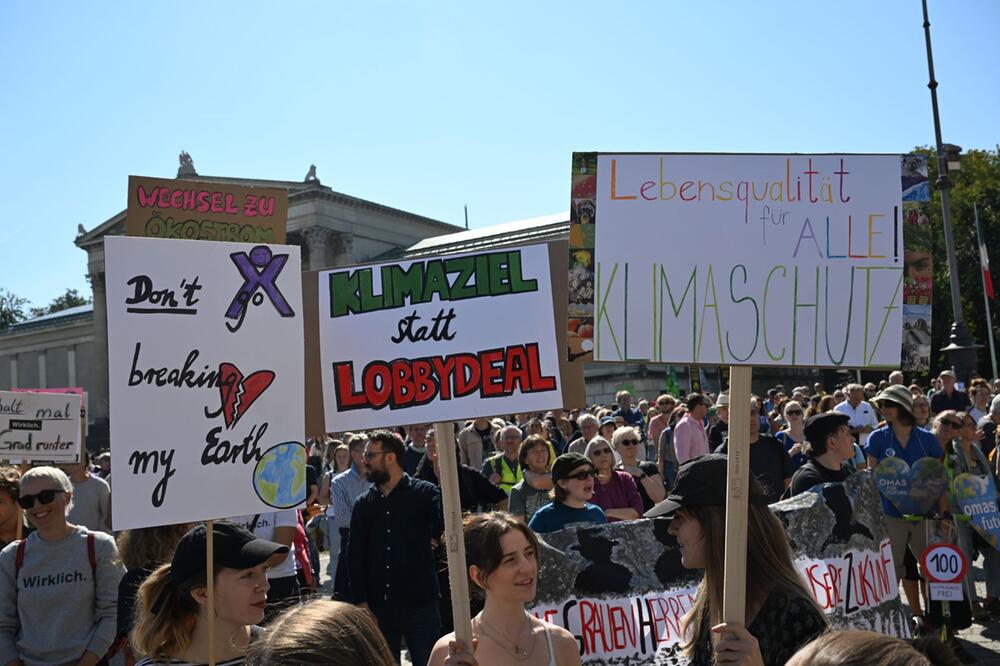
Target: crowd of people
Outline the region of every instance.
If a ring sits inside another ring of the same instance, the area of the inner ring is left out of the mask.
[[[217,664],[398,664],[404,646],[413,665],[580,664],[578,642],[569,632],[526,613],[537,587],[539,538],[568,527],[669,516],[685,567],[706,572],[684,624],[691,663],[795,664],[822,663],[808,656],[865,645],[870,655],[884,649],[887,663],[971,663],[971,657],[953,631],[1000,616],[1000,554],[966,523],[957,523],[958,543],[971,561],[982,557],[987,595],[981,600],[967,584],[965,602],[950,604],[947,650],[937,651],[929,640],[918,651],[902,641],[856,632],[832,632],[791,561],[789,541],[768,504],[877,465],[891,455],[912,463],[925,456],[943,460],[949,473],[997,477],[1000,385],[976,378],[963,390],[947,370],[925,388],[894,372],[878,385],[772,387],[751,399],[747,622],[743,625],[722,622],[725,474],[731,400],[727,393],[662,394],[647,402],[620,390],[613,405],[473,420],[456,428],[456,454],[473,612],[474,646],[455,639],[447,577],[440,485],[441,465],[434,429],[420,423],[403,429],[324,436],[310,442],[306,508],[213,520],[214,567],[206,570],[207,524],[176,525],[112,532],[110,454],[102,451],[92,463],[85,452],[79,464],[0,469],[0,666],[112,663],[206,665],[212,652]],[[893,561],[918,634],[931,635],[944,621],[940,604],[928,602],[917,561],[925,545],[925,530],[883,499]],[[208,577],[214,586],[214,644],[208,631]],[[946,518],[952,509],[945,494],[935,512]],[[328,567],[320,569],[320,551],[329,553]]]

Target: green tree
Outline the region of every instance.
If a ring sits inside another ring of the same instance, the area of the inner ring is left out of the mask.
[[[22,298],[4,289],[0,289],[0,331],[6,330],[8,327],[25,319],[26,315],[25,309],[28,304],[27,299]]]
[[[58,312],[69,308],[76,307],[87,304],[91,302],[91,298],[86,298],[79,294],[77,290],[68,288],[64,294],[52,300],[48,306],[39,308],[31,308],[31,317],[37,317]]]
[[[965,321],[976,342],[984,346],[979,355],[979,373],[986,378],[992,373],[988,348],[988,335],[996,336],[998,331],[996,324],[1000,301],[991,302],[994,318],[993,325],[987,326],[984,306],[978,244],[976,240],[973,203],[977,204],[983,238],[992,261],[994,275],[1000,274],[1000,148],[993,151],[971,149],[961,156],[960,171],[949,173],[955,185],[951,191],[951,215],[960,287],[961,305]],[[947,254],[944,240],[940,191],[934,187],[937,176],[937,160],[933,149],[923,147],[914,151],[928,155],[929,173],[932,194],[931,213],[934,228],[933,243],[932,344],[931,375],[950,365],[940,349],[948,344],[953,315],[951,306]]]

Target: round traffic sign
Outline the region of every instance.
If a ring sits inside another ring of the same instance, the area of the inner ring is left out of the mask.
[[[922,552],[921,563],[925,575],[931,582],[942,583],[957,583],[965,577],[968,566],[968,560],[960,548],[952,544],[939,543],[930,545]]]

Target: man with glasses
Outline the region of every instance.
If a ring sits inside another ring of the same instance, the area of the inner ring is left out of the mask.
[[[523,478],[522,470],[518,458],[519,448],[522,441],[521,432],[517,426],[509,425],[501,429],[498,435],[500,447],[502,452],[488,459],[483,465],[481,472],[494,486],[498,486],[509,496],[511,488]]]
[[[599,430],[600,422],[594,414],[586,413],[580,416],[577,420],[577,424],[580,432],[580,436],[569,444],[567,451],[582,454],[590,440],[597,436]]]
[[[778,501],[789,486],[794,472],[790,459],[783,446],[774,436],[760,432],[755,426],[759,421],[760,409],[757,401],[751,398],[750,415],[750,472],[759,482],[770,503]],[[725,441],[715,452],[724,454],[728,452],[728,436]]]
[[[686,404],[688,412],[677,424],[674,429],[673,436],[674,447],[678,465],[691,458],[706,454],[710,451],[704,423],[709,408],[711,404],[707,397],[697,393],[692,393],[686,397]],[[754,430],[758,430],[755,425]]]
[[[351,519],[348,553],[350,572],[350,593],[352,601],[373,614],[397,661],[401,647],[401,639],[405,637],[413,665],[427,664],[433,645],[442,633],[438,602],[439,590],[433,547],[441,538],[444,528],[440,491],[434,484],[410,476],[403,471],[404,443],[389,431],[379,431],[370,437],[363,454],[366,477],[373,485],[367,492],[356,499]]]
[[[348,441],[351,465],[348,469],[333,477],[330,484],[330,493],[334,511],[334,527],[328,530],[329,538],[330,563],[328,567],[328,575],[334,579],[334,598],[341,600],[349,598],[349,579],[347,563],[347,550],[353,506],[356,498],[367,492],[371,485],[364,475],[364,463],[363,454],[368,438],[360,433]]]
[[[672,412],[676,405],[676,400],[671,394],[662,394],[656,399],[655,406],[659,413],[650,420],[648,426],[648,441],[654,444],[658,442],[661,434],[664,429],[669,426],[669,420]]]

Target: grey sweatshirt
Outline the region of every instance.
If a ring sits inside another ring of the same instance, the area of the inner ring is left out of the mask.
[[[90,475],[84,482],[73,481],[73,506],[68,517],[68,522],[86,527],[92,531],[112,532],[111,525],[111,496],[110,487],[106,481],[94,475]]]
[[[118,585],[125,569],[120,560],[113,536],[95,531],[96,583],[93,578],[87,551],[87,529],[77,526],[64,538],[55,542],[43,541],[36,532],[28,536],[23,564],[15,579],[16,540],[0,551],[0,665],[19,658],[25,666],[58,666],[74,663],[88,650],[102,657],[115,638]]]

